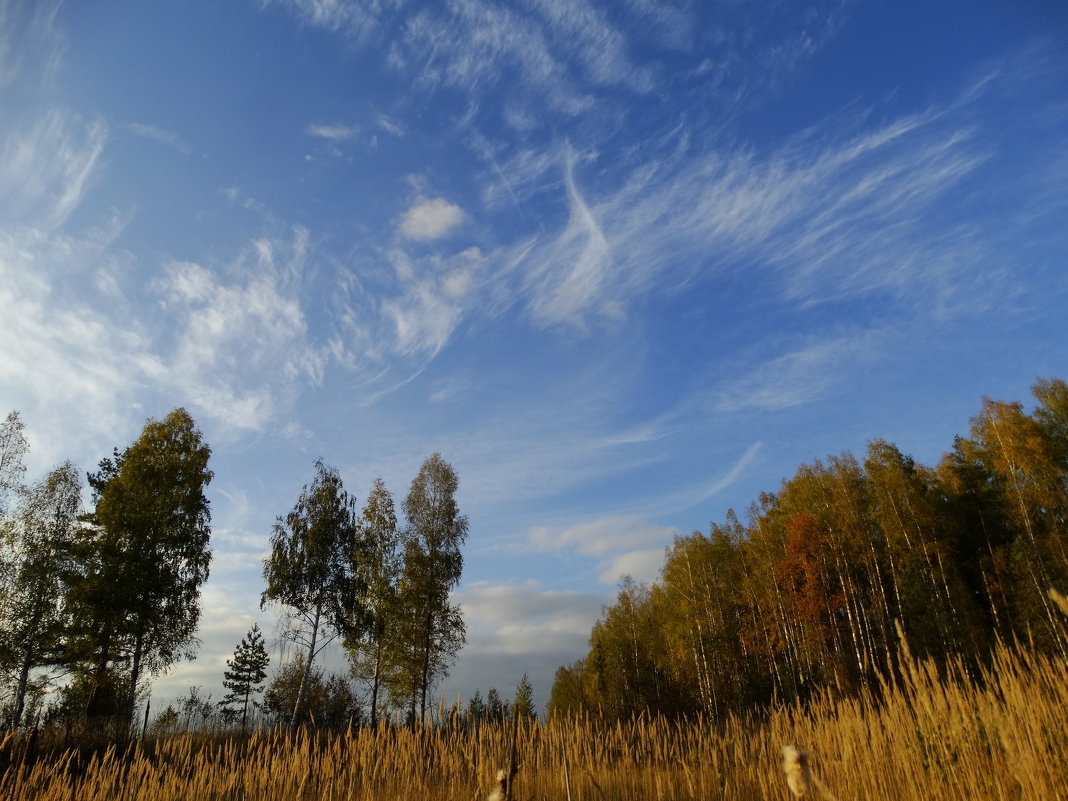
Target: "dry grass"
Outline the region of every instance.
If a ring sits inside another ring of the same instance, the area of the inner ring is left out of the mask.
[[[806,798],[869,799],[1015,799],[1039,801],[1068,798],[1068,678],[1064,662],[1000,651],[989,673],[971,683],[958,672],[945,682],[930,665],[914,664],[900,687],[887,691],[881,700],[865,694],[848,700],[822,699],[804,709],[784,707],[759,722],[732,719],[723,724],[644,721],[608,726],[573,721],[520,726],[516,735],[520,765],[514,788],[515,801],[623,801],[627,799],[791,799],[782,763],[788,744],[805,750]],[[15,800],[87,801],[91,799],[232,801],[319,799],[382,801],[389,799],[483,801],[496,788],[498,771],[509,763],[513,730],[488,726],[471,735],[442,729],[359,731],[344,735],[261,733],[244,742],[212,740],[192,735],[170,737],[135,750],[128,759],[111,750],[87,759],[72,753],[23,767],[9,767],[0,779],[0,798]]]

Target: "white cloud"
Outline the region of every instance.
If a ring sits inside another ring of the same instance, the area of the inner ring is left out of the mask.
[[[0,1],[0,89],[18,80],[46,87],[58,71],[66,43],[55,27],[55,18],[62,4],[61,0],[34,0],[30,2],[19,2],[15,0]]]
[[[127,126],[130,131],[139,136],[144,137],[165,145],[187,155],[191,152],[191,148],[178,134],[162,129],[156,126],[136,123]]]
[[[101,120],[84,121],[78,116],[54,108],[21,129],[11,128],[0,144],[0,218],[8,223],[28,223],[41,230],[53,230],[60,226],[79,203],[95,174],[107,135],[107,128]]]
[[[312,136],[325,139],[336,142],[354,138],[360,132],[356,127],[340,124],[334,124],[332,125],[309,125],[307,129],[307,133]]]
[[[436,239],[445,235],[464,220],[464,213],[460,207],[440,198],[422,199],[406,211],[399,226],[401,233],[409,239],[422,240]]]
[[[405,294],[400,297],[383,301],[382,310],[384,318],[392,324],[396,352],[406,356],[425,355],[430,358],[444,348],[461,317],[461,310],[446,300],[438,290],[435,282],[424,280],[412,283]]]
[[[573,177],[574,156],[568,152],[565,164],[565,182],[570,210],[570,217],[566,228],[549,248],[551,256],[542,259],[527,281],[534,294],[529,308],[535,318],[545,322],[567,322],[581,326],[586,312],[592,309],[603,312],[614,306],[605,290],[609,272],[614,260],[611,247],[598,220],[578,190]]]
[[[671,129],[660,142],[648,142],[648,158],[633,157],[634,167],[617,183],[606,187],[592,160],[580,161],[566,148],[555,157],[563,181],[555,186],[547,180],[545,160],[525,151],[501,167],[494,159],[484,197],[498,207],[509,199],[519,204],[534,191],[546,195],[540,202],[550,209],[565,201],[569,217],[554,231],[518,241],[500,252],[498,261],[519,267],[499,270],[498,275],[523,285],[519,293],[512,284],[500,296],[524,304],[535,321],[545,326],[565,323],[585,330],[591,319],[615,320],[626,313],[630,301],[652,289],[667,294],[745,267],[776,279],[780,299],[807,305],[878,293],[912,298],[934,306],[955,292],[956,277],[970,269],[972,255],[997,229],[929,227],[928,212],[958,184],[975,177],[989,154],[963,103],[865,128],[863,115],[831,120],[768,152],[722,143],[694,156],[686,128]]]
[[[155,285],[179,329],[171,357],[171,380],[212,416],[233,429],[260,429],[278,412],[277,404],[286,398],[298,380],[320,381],[327,356],[308,344],[306,319],[292,282],[302,271],[307,232],[298,228],[291,243],[253,242],[244,258],[255,263],[238,269],[235,281],[227,282],[208,269],[193,263],[173,262],[167,265],[163,276]],[[283,251],[279,260],[276,248]]]
[[[605,517],[561,529],[539,527],[532,529],[529,535],[530,544],[540,550],[550,551],[573,550],[586,555],[601,557],[610,554],[638,549],[653,543],[667,545],[676,533],[676,529],[651,523],[635,515],[618,515]]]
[[[375,119],[376,125],[384,131],[395,137],[403,137],[405,133],[404,129],[399,123],[382,113],[378,113]]]
[[[537,580],[528,580],[521,583],[478,582],[464,586],[454,599],[460,603],[468,629],[467,642],[452,673],[458,678],[442,684],[441,693],[451,700],[458,694],[467,699],[477,687],[484,697],[489,688],[496,688],[509,698],[523,674],[527,674],[534,687],[539,707],[547,701],[556,668],[562,664],[568,664],[586,654],[591,628],[610,597],[597,593],[548,590]]]
[[[609,585],[618,583],[623,577],[628,576],[641,583],[650,583],[657,579],[665,558],[665,551],[664,547],[629,552],[617,555],[608,560],[598,576],[598,580],[603,584]]]
[[[809,342],[803,347],[784,354],[762,364],[743,377],[727,383],[718,390],[715,405],[716,412],[732,412],[751,409],[775,411],[815,401],[834,389],[836,377],[845,372],[855,370],[857,363],[872,359],[874,349],[886,346],[892,333],[873,330],[856,335]]]

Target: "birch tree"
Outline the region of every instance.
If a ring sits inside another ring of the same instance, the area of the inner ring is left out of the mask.
[[[405,538],[403,565],[398,588],[398,602],[403,611],[399,619],[404,625],[396,633],[401,643],[407,643],[391,695],[398,696],[397,687],[406,687],[410,700],[409,716],[414,719],[418,704],[418,720],[425,719],[427,694],[438,677],[447,676],[453,660],[465,642],[465,627],[459,607],[450,602],[450,593],[459,583],[463,565],[462,547],[468,532],[468,518],[460,513],[455,496],[458,488],[458,477],[450,464],[435,452],[423,464],[412,482],[403,506],[408,523]]]
[[[73,538],[80,507],[81,484],[78,471],[69,461],[52,470],[46,478],[29,489],[16,526],[16,562],[7,602],[4,637],[8,656],[16,673],[16,684],[10,725],[16,729],[20,724],[31,674],[36,668],[60,664],[65,621],[62,593],[63,581],[71,569],[73,554]]]
[[[343,635],[356,636],[363,620],[362,589],[352,571],[352,565],[361,546],[354,500],[345,489],[337,470],[318,460],[315,465],[316,474],[311,483],[304,486],[293,509],[284,517],[277,518],[271,539],[271,554],[264,564],[264,576],[267,586],[261,597],[261,608],[271,602],[287,609],[291,624],[287,636],[305,651],[303,671],[289,723],[295,727],[300,719],[314,660],[326,645]]]

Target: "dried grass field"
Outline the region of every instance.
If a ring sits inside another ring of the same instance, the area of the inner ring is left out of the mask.
[[[780,708],[756,720],[731,719],[722,724],[642,720],[613,726],[583,720],[519,726],[515,739],[520,766],[513,789],[516,801],[583,801],[627,799],[790,799],[799,791],[808,799],[925,799],[1068,799],[1068,676],[1064,662],[1001,649],[986,673],[967,679],[959,667],[940,677],[931,665],[913,663],[900,683],[875,697],[868,694],[841,700],[823,698],[803,708]],[[344,735],[261,731],[245,739],[183,735],[135,743],[127,749],[49,751],[43,747],[24,765],[20,756],[24,743],[9,735],[3,744],[5,770],[0,780],[0,798],[16,801],[89,801],[93,799],[230,801],[320,799],[367,801],[387,799],[485,800],[494,790],[496,772],[510,761],[513,728],[487,725],[471,733],[445,727],[360,729]],[[810,772],[797,770],[791,787],[784,771],[783,746],[803,749]]]

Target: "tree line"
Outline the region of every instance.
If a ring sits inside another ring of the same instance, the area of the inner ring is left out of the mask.
[[[774,493],[761,493],[742,522],[733,510],[710,530],[676,538],[668,549],[658,579],[648,586],[624,577],[615,602],[605,608],[591,631],[589,653],[581,660],[557,670],[550,701],[550,714],[586,713],[617,720],[643,714],[720,718],[823,692],[848,694],[863,686],[876,690],[899,669],[903,646],[938,665],[957,658],[974,670],[988,661],[996,642],[1017,643],[1068,659],[1068,634],[1048,595],[1049,590],[1068,591],[1068,385],[1056,380],[1038,380],[1032,391],[1038,403],[1029,414],[1020,403],[984,399],[966,437],[958,437],[936,467],[922,466],[886,440],[871,441],[862,460],[848,452],[803,466]]]
[[[148,420],[136,442],[104,459],[86,477],[92,503],[84,510],[82,475],[69,461],[58,466],[39,482],[26,485],[24,460],[30,446],[20,416],[12,411],[0,426],[0,728],[18,728],[31,718],[114,724],[116,732],[129,733],[153,677],[196,652],[201,590],[211,568],[210,505],[205,493],[214,473],[208,467],[211,451],[188,411],[178,408],[161,420]],[[284,722],[294,725],[307,719],[309,701],[322,692],[323,677],[315,662],[325,645],[338,640],[349,654],[354,676],[367,681],[371,723],[376,723],[383,707],[405,709],[409,721],[425,719],[429,691],[449,670],[466,637],[462,615],[449,596],[460,580],[468,522],[455,503],[458,479],[452,467],[436,452],[421,467],[401,505],[407,522],[399,524],[392,496],[378,478],[361,510],[335,470],[319,461],[291,511],[275,520],[263,571],[265,586],[260,606],[278,609],[284,621],[283,635],[299,649],[297,660],[279,669],[285,678],[267,701],[287,707]],[[257,625],[236,648],[222,683],[230,691],[219,704],[245,727],[257,705],[269,660]],[[189,716],[203,716],[204,697],[194,691],[183,708]],[[296,689],[289,697],[281,690],[287,682]],[[179,714],[171,707],[164,716],[171,721]]]

